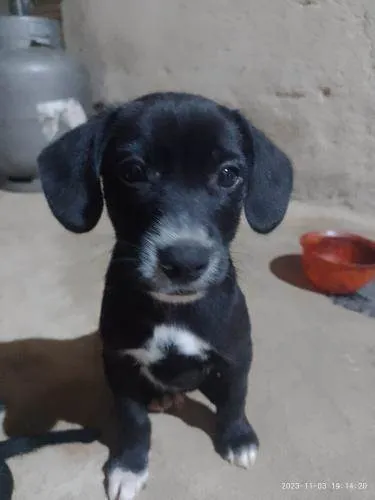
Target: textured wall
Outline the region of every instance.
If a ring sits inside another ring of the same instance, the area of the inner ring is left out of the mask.
[[[64,0],[63,8],[68,49],[80,54],[91,71],[95,95],[99,98],[122,100],[156,89],[180,89],[202,93],[244,110],[249,117],[292,156],[297,170],[295,193],[297,198],[340,202],[361,210],[375,210],[375,0],[105,0]]]

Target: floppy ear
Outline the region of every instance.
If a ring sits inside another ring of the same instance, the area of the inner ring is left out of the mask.
[[[85,123],[71,130],[47,146],[40,154],[38,158],[38,163],[42,187],[49,206],[53,214],[64,227],[70,231],[77,233],[87,232],[94,228],[100,218],[103,208],[103,199],[100,182],[100,164],[102,155],[104,151],[104,128],[106,120],[106,115],[97,115]]]
[[[248,164],[248,183],[246,196],[244,202],[245,215],[249,224],[256,232],[264,234],[269,233],[281,223],[286,213],[293,187],[293,167],[288,157],[259,130],[250,123],[239,113],[235,111],[235,116],[243,138],[243,145]]]

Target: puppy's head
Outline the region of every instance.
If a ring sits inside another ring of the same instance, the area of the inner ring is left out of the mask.
[[[39,166],[43,188],[50,207],[55,216],[67,230],[79,233],[90,231],[97,223],[103,210],[104,200],[117,237],[119,260],[136,270],[137,278],[150,293],[161,300],[182,302],[196,299],[211,286],[221,282],[227,274],[229,258],[229,245],[235,235],[243,205],[249,225],[257,232],[268,233],[282,221],[287,208],[292,188],[292,166],[287,157],[239,113],[199,96],[175,93],[160,93],[147,95],[122,106],[106,110],[83,125],[69,132],[46,148],[39,157]]]

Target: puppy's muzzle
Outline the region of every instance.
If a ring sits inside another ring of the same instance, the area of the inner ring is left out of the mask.
[[[164,274],[174,283],[187,284],[199,279],[206,271],[210,263],[211,251],[208,247],[196,242],[178,242],[158,250],[158,257],[159,265]]]

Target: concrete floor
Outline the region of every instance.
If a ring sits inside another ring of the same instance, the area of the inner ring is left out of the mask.
[[[375,321],[336,306],[326,298],[306,289],[304,279],[298,278],[299,287],[277,278],[268,266],[276,258],[280,258],[270,266],[278,275],[286,273],[281,264],[294,261],[292,257],[279,259],[299,252],[298,237],[301,232],[311,229],[334,228],[351,229],[375,237],[375,223],[348,212],[293,204],[284,225],[270,237],[258,237],[243,226],[233,250],[253,318],[255,353],[248,402],[249,416],[261,439],[261,450],[256,464],[250,472],[232,468],[215,454],[207,431],[213,418],[210,410],[197,401],[189,403],[182,419],[167,415],[155,415],[149,486],[140,497],[145,500],[202,500],[359,499],[375,499]],[[51,216],[41,195],[20,195],[0,193],[0,398],[8,402],[4,428],[10,434],[44,431],[53,426],[64,428],[79,424],[103,425],[110,420],[110,405],[100,366],[98,339],[94,333],[99,310],[103,276],[113,238],[107,221],[103,220],[94,232],[84,236],[74,236],[64,231]],[[9,462],[16,480],[15,500],[33,500],[104,499],[101,467],[108,454],[105,445],[95,443],[48,448]],[[368,482],[366,491],[348,490],[331,491],[331,482],[347,483]],[[314,484],[295,490],[282,489],[285,482]],[[327,490],[312,488],[318,482],[327,484]]]

